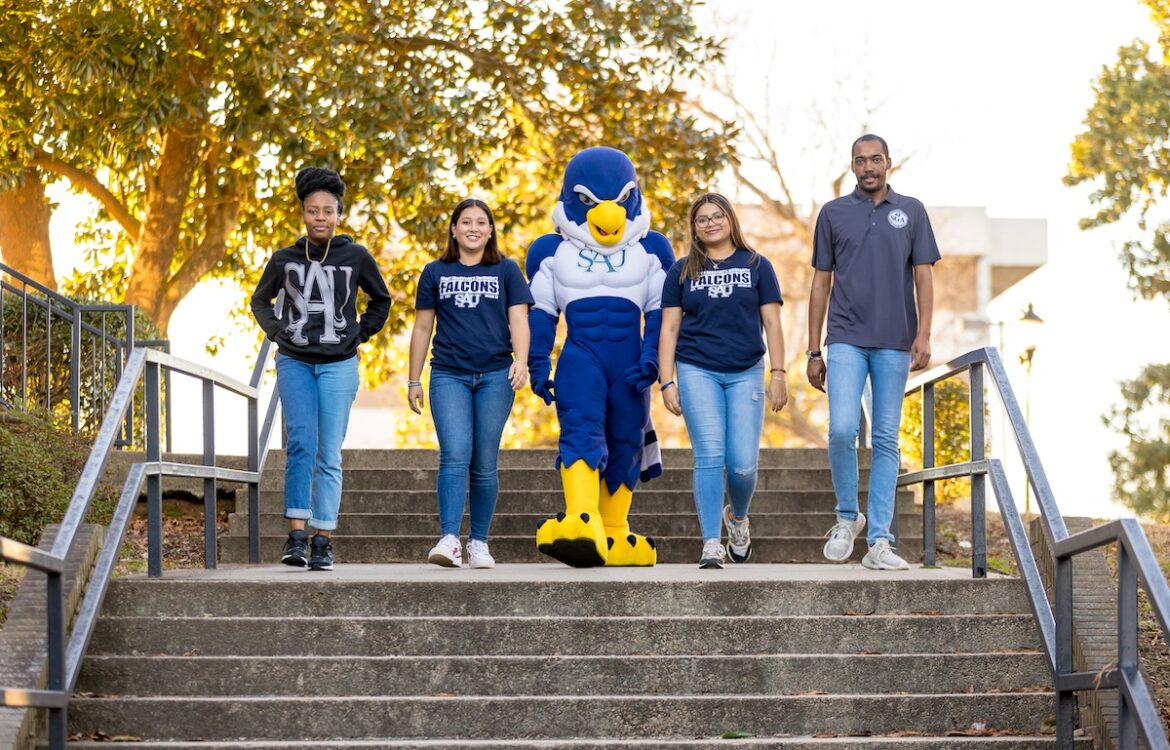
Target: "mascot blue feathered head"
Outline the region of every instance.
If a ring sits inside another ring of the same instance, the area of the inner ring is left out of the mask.
[[[573,157],[566,167],[562,189],[553,213],[553,221],[559,232],[578,247],[588,247],[607,255],[645,236],[649,228],[650,216],[638,187],[634,165],[625,153],[609,147],[595,147],[584,150]]]

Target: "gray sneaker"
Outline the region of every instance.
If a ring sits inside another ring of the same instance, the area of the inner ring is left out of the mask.
[[[750,557],[752,549],[750,534],[750,519],[746,516],[741,520],[735,520],[732,514],[730,505],[724,506],[723,517],[724,525],[729,535],[727,546],[728,555],[733,563],[745,563]]]
[[[855,537],[865,528],[866,520],[864,514],[858,513],[857,518],[851,521],[839,516],[837,522],[825,536],[829,538],[823,549],[824,558],[834,562],[844,562],[849,559],[853,551]]]
[[[719,539],[715,538],[706,540],[703,547],[699,563],[699,567],[703,569],[722,569],[725,557],[725,548]]]
[[[910,570],[909,564],[892,549],[888,540],[879,538],[869,549],[862,561],[863,566],[872,570]]]

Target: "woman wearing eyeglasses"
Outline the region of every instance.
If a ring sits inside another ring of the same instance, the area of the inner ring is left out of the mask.
[[[677,261],[666,276],[662,297],[663,314],[659,348],[659,382],[664,404],[671,413],[684,416],[694,455],[694,494],[703,542],[700,568],[722,568],[725,557],[720,524],[728,529],[726,552],[733,562],[747,562],[751,552],[748,510],[756,485],[765,396],[773,412],[779,412],[788,401],[783,334],[780,321],[782,298],[772,263],[747,246],[731,204],[724,196],[709,192],[696,199],[690,209],[690,254]],[[730,503],[724,505],[725,482]],[[765,388],[765,368],[770,373]]]

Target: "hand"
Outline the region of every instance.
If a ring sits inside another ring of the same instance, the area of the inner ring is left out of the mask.
[[[509,379],[511,387],[515,391],[520,391],[529,381],[529,376],[527,363],[516,359],[509,368]]]
[[[925,334],[919,334],[915,339],[912,345],[911,352],[911,370],[919,370],[925,368],[929,363],[931,355],[931,351],[929,335]]]
[[[648,360],[644,360],[637,365],[631,366],[625,371],[624,376],[627,383],[640,393],[649,388],[658,378],[658,368],[656,363]]]
[[[769,382],[767,389],[768,402],[773,412],[777,412],[781,411],[788,401],[788,393],[786,380],[783,373],[773,373]]]
[[[424,397],[421,385],[409,385],[407,394],[409,406],[414,413],[421,415],[424,403]]]
[[[676,416],[680,416],[682,413],[678,385],[676,384],[662,391],[661,390],[664,405],[669,412]]]
[[[825,392],[826,377],[827,369],[823,359],[808,359],[806,374],[810,385],[818,391]]]
[[[546,405],[552,404],[555,399],[553,392],[553,382],[551,378],[551,364],[547,357],[535,360],[529,360],[528,367],[530,384],[534,393],[545,401]]]

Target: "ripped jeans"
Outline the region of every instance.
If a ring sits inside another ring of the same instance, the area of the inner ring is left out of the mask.
[[[694,496],[703,540],[720,538],[725,480],[733,514],[738,518],[746,517],[757,482],[759,451],[765,406],[764,363],[762,358],[757,364],[743,371],[727,373],[709,370],[681,361],[677,361],[677,384],[682,409],[694,455]]]

